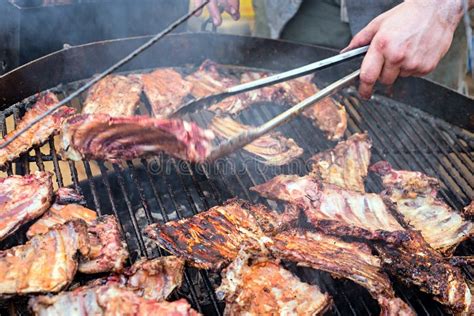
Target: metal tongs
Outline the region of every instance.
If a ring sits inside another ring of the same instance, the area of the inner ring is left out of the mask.
[[[286,111],[278,115],[262,125],[250,129],[232,138],[225,141],[213,149],[206,160],[213,161],[238,150],[274,129],[289,121],[297,116],[310,106],[349,84],[353,80],[358,77],[360,73],[360,68],[350,74],[332,83],[312,96],[295,105]],[[221,101],[227,97],[240,93],[252,90],[296,78],[327,67],[363,54],[367,52],[369,46],[364,46],[311,64],[278,74],[254,81],[236,86],[230,88],[221,93],[192,101],[178,111],[177,115],[196,111]]]

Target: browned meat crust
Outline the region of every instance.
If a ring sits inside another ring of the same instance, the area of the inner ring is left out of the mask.
[[[459,314],[463,313],[467,315],[473,311],[472,300],[472,295],[460,269],[450,264],[449,260],[440,255],[438,252],[431,248],[418,232],[410,231],[405,231],[403,240],[395,242],[389,240],[385,243],[376,243],[375,245],[383,264],[384,269],[403,282],[416,285],[423,291],[433,295],[434,299],[438,301],[445,306],[448,312],[455,314]]]
[[[77,204],[73,204],[61,205],[56,203],[51,206],[51,207],[46,213],[33,224],[30,227],[27,232],[27,236],[29,239],[36,235],[45,233],[49,231],[53,226],[66,223],[68,221],[76,219],[81,219],[85,221],[88,225],[91,225],[97,217],[96,212],[87,208]]]
[[[37,172],[24,176],[12,176],[0,179],[0,240],[2,240],[16,231],[22,225],[40,216],[49,208],[51,204],[53,188],[50,174],[45,172]]]
[[[79,219],[83,220],[87,223],[88,229],[88,235],[90,250],[87,257],[81,257],[79,267],[79,271],[86,274],[92,274],[104,272],[122,272],[128,256],[127,246],[122,237],[119,225],[115,217],[111,215],[107,215],[97,218],[96,212],[77,204],[60,205],[55,203],[38,221],[31,226],[27,232],[27,237],[31,238],[36,235],[45,233],[50,229],[56,225],[65,223],[70,220]]]
[[[280,132],[274,132],[263,136],[243,148],[244,150],[255,155],[261,159],[261,161],[269,165],[285,165],[303,154],[303,149],[297,145],[293,139],[284,137]],[[233,120],[231,117],[219,117],[215,116],[211,123],[210,128],[215,134],[225,139],[230,139],[237,136],[250,128],[250,127]]]
[[[159,246],[169,251],[173,254],[186,260],[192,265],[199,268],[218,270],[236,258],[240,249],[245,245],[252,249],[261,249],[267,239],[263,232],[273,229],[278,229],[284,220],[274,212],[269,210],[262,205],[252,205],[244,200],[233,199],[220,206],[213,207],[207,211],[198,214],[190,218],[170,222],[163,224],[151,224],[145,230],[146,235],[157,242]]]
[[[370,168],[382,176],[383,184],[386,190],[382,194],[394,204],[397,211],[403,216],[405,221],[415,229],[420,231],[424,239],[435,249],[446,255],[451,255],[459,243],[473,235],[474,231],[474,224],[466,220],[458,213],[437,197],[440,185],[438,180],[428,176],[420,172],[393,170],[388,162],[380,161]]]
[[[474,201],[471,202],[471,203],[464,208],[463,207],[462,213],[466,219],[473,220],[474,218]]]
[[[143,88],[152,108],[153,113],[155,117],[167,117],[175,112],[185,104],[184,100],[191,92],[192,84],[184,79],[180,73],[170,68],[161,68],[147,74],[142,75]]]
[[[103,286],[81,287],[69,292],[64,292],[54,296],[40,296],[31,298],[29,302],[29,307],[35,315],[45,316],[78,315],[84,316],[89,315],[128,315],[132,316],[159,315],[188,316],[195,316],[200,315],[183,299],[173,302],[160,302],[150,299],[142,298],[133,291],[115,284],[108,284]]]
[[[312,170],[310,175],[323,182],[336,185],[344,189],[361,192],[365,192],[364,181],[367,176],[371,155],[371,151],[372,143],[367,134],[354,134],[344,141],[339,142],[334,148],[317,154],[311,158],[312,166]]]
[[[365,193],[343,190],[336,186],[322,183],[309,176],[300,177],[295,175],[280,175],[263,184],[250,188],[266,198],[287,202],[303,210],[309,222],[318,228],[330,234],[334,233],[338,235],[342,233],[356,237],[371,239],[383,239],[386,232],[393,232],[403,230],[403,228],[392,214],[380,196],[376,194]]]
[[[305,231],[292,231],[283,232],[273,237],[269,247],[272,254],[278,258],[295,262],[302,266],[307,266],[312,268],[329,272],[334,276],[351,280],[366,288],[379,303],[381,308],[381,315],[415,315],[409,306],[400,299],[396,297],[393,290],[389,279],[387,275],[381,271],[381,266],[380,261],[377,257],[373,256],[369,247],[362,243],[354,242],[348,243],[334,237],[318,233]]]
[[[61,187],[56,191],[54,199],[54,203],[58,205],[76,204],[80,204],[82,205],[86,204],[86,202],[84,196],[77,191],[71,188],[65,187]]]
[[[250,264],[248,255],[241,253],[235,261],[223,271],[222,276],[223,280],[216,292],[219,299],[225,299],[227,305],[223,315],[319,315],[328,309],[332,301],[329,295],[322,293],[318,286],[301,282],[298,278],[275,262],[267,259],[262,259]]]
[[[167,299],[175,289],[181,286],[183,278],[184,266],[184,260],[181,259],[174,256],[167,256],[149,260],[143,259],[136,262],[129,268],[125,272],[124,274],[127,278],[126,287],[132,289],[142,297],[146,299],[151,299],[159,301]]]
[[[142,85],[139,75],[133,75],[125,76],[121,75],[109,75],[94,85],[90,90],[84,104],[82,111],[83,114],[97,114],[102,113],[114,117],[133,115],[139,104],[140,100],[140,96],[142,89]]]
[[[199,69],[186,77],[186,81],[192,84],[191,93],[195,98],[199,98],[204,97],[221,92],[227,88],[237,85],[240,81],[238,79],[221,75],[218,70],[218,64],[209,60],[205,60]]]
[[[213,133],[209,130],[202,129],[196,124],[180,120],[159,119],[142,116],[124,117],[115,118],[102,114],[97,115],[78,115],[68,119],[63,128],[62,145],[66,157],[72,160],[91,159],[107,160],[112,162],[154,155],[161,152],[165,152],[175,157],[195,162],[205,160],[211,149],[212,145]]]
[[[0,149],[0,167],[20,156],[21,154],[29,151],[33,146],[41,144],[47,140],[50,136],[59,133],[63,120],[67,117],[73,114],[75,110],[68,107],[64,106],[35,125],[3,149]],[[50,92],[39,98],[35,105],[30,109],[25,114],[17,125],[15,130],[19,130],[27,125],[35,118],[59,102],[55,94]],[[9,140],[13,135],[15,131],[12,131],[6,135],[3,141]]]
[[[123,239],[118,223],[115,217],[116,216],[106,215],[100,217],[91,224],[88,229],[91,250],[87,258],[81,258],[79,267],[79,271],[83,273],[90,274],[113,271],[114,272],[121,272],[123,269],[129,254],[127,250],[127,246]]]
[[[76,220],[55,227],[45,234],[36,236],[23,245],[17,246],[7,250],[0,251],[0,296],[21,295],[33,293],[50,292],[57,292],[61,290],[71,282],[76,272],[78,264],[76,258],[78,253],[88,255],[89,250],[86,224],[81,220]]]

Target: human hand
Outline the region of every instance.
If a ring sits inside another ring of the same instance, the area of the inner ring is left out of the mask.
[[[207,8],[212,19],[214,25],[217,26],[221,25],[222,21],[222,12],[227,12],[234,20],[238,20],[240,17],[240,0],[210,0],[209,5],[208,3]],[[194,0],[195,7],[201,5],[205,0]],[[202,12],[202,9],[195,14],[198,16],[200,16]]]
[[[433,71],[450,47],[456,27],[462,17],[463,12],[462,0],[407,0],[392,9],[382,14],[373,20],[353,38],[349,45],[343,51],[350,50],[370,43],[370,47],[363,61],[361,68],[359,94],[364,98],[370,98],[373,88],[377,80],[384,84],[389,85],[393,84],[398,77],[417,76],[423,76]]]

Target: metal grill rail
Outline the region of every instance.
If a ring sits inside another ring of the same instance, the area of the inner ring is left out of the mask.
[[[38,170],[45,170],[45,164],[52,163],[56,182],[59,187],[64,185],[63,173],[67,172],[71,178],[73,187],[83,192],[87,199],[88,206],[101,214],[113,214],[120,219],[120,224],[126,238],[132,262],[141,257],[155,257],[167,254],[142,236],[142,229],[151,222],[167,221],[191,216],[236,196],[255,202],[274,204],[247,190],[250,186],[262,183],[281,173],[307,173],[305,161],[315,153],[331,148],[335,143],[327,141],[308,119],[300,117],[278,129],[285,135],[294,139],[305,151],[304,156],[288,166],[268,168],[243,151],[236,153],[214,165],[193,165],[161,155],[153,159],[129,161],[121,165],[87,161],[77,162],[70,161],[62,165],[52,138],[44,145],[34,148],[32,152],[23,155],[6,170],[7,175],[28,173],[34,162]],[[453,207],[458,209],[474,199],[474,135],[410,107],[377,95],[372,101],[362,101],[357,98],[354,89],[348,89],[339,96],[348,114],[348,129],[345,136],[358,132],[368,131],[373,143],[373,162],[383,159],[389,161],[395,168],[420,171],[440,179],[442,184],[441,196]],[[378,306],[365,289],[347,280],[333,280],[328,273],[289,265],[287,266],[305,281],[318,285],[334,297],[335,304],[328,314],[343,315],[375,315],[380,312]],[[187,268],[185,272],[185,283],[177,292],[176,297],[185,297],[200,313],[221,315],[225,304],[218,301],[213,290],[220,281],[220,276],[206,271]],[[394,282],[395,291],[421,315],[443,315],[441,307],[425,295]],[[257,104],[237,116],[245,124],[258,125],[281,112],[285,107],[272,104]],[[0,114],[0,125],[2,136],[6,134],[6,117],[13,115],[16,121],[33,102],[35,98],[30,98],[24,102],[13,106]],[[367,180],[367,191],[378,192],[382,189],[380,180],[372,175]],[[25,312],[15,299],[0,313],[21,314]],[[474,254],[471,241],[461,245],[456,253],[467,255]],[[209,123],[210,113],[196,114],[191,118],[204,126]],[[65,97],[69,87],[58,87],[55,91]],[[473,267],[463,269],[468,279],[472,281]],[[84,100],[78,99],[70,104],[77,107]],[[82,179],[77,168],[83,169],[86,176]],[[4,242],[3,247],[8,247],[16,240]],[[92,164],[98,167],[98,174],[94,174]]]

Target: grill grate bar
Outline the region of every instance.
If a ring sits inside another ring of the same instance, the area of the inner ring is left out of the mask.
[[[78,174],[74,161],[69,160],[68,162],[68,166],[75,190],[81,193],[82,193],[80,189],[79,182]]]
[[[448,184],[453,182],[452,177],[446,176],[445,172],[441,172],[433,162],[431,157],[435,156],[438,162],[443,167],[449,175],[449,169],[443,161],[439,159],[438,155],[427,155],[424,151],[420,151],[420,152],[424,159],[428,164],[429,167],[436,173],[437,177],[443,179],[447,187],[452,187]],[[398,120],[393,120],[395,123],[406,136],[409,141],[410,141],[416,148],[417,144],[413,138],[414,137],[410,137],[410,132],[406,128],[405,124],[403,124]],[[380,119],[391,120],[383,111],[379,111],[380,106],[374,105],[372,109],[372,113],[380,114]],[[456,176],[455,181],[456,186],[460,188],[463,193],[468,196],[463,184],[458,182]],[[462,205],[464,202],[462,199],[458,198],[458,200]],[[423,137],[422,142],[428,146],[426,141]],[[416,129],[412,129],[416,134]]]
[[[34,149],[35,153],[35,157],[36,163],[37,166],[40,171],[44,171],[45,169],[44,164],[41,153],[39,147],[35,147]]]
[[[94,204],[94,208],[100,217],[104,214],[103,213],[96,188],[95,182],[93,178],[91,169],[90,164],[88,160],[83,160],[83,163],[88,181],[89,186],[92,194]]]
[[[365,118],[370,117],[370,120],[364,120],[372,129],[374,128],[371,121],[377,122],[380,124],[386,124],[388,120],[385,120],[379,117],[375,116],[375,111],[368,111],[366,105],[358,106],[354,104],[361,104],[358,100],[354,98],[350,98],[351,103],[354,103],[353,107],[354,111],[358,112],[357,107]],[[400,165],[399,169],[412,170],[426,170],[426,167],[420,163],[419,159],[410,151],[411,160],[408,156],[400,151],[400,155],[403,159],[405,163],[405,167],[401,166]],[[394,142],[389,135],[386,134],[385,129],[380,128],[380,134],[384,135],[386,139],[389,139],[392,146],[399,148],[398,142]],[[441,193],[446,200],[452,205],[455,205],[449,196],[442,189]],[[405,142],[401,142],[401,146],[407,149]],[[396,157],[392,155],[394,161],[401,160]],[[382,146],[386,146],[385,141],[381,142]],[[377,129],[376,128],[372,134],[376,134]],[[414,162],[414,165],[410,164],[410,160]],[[359,117],[361,115],[358,113]]]

